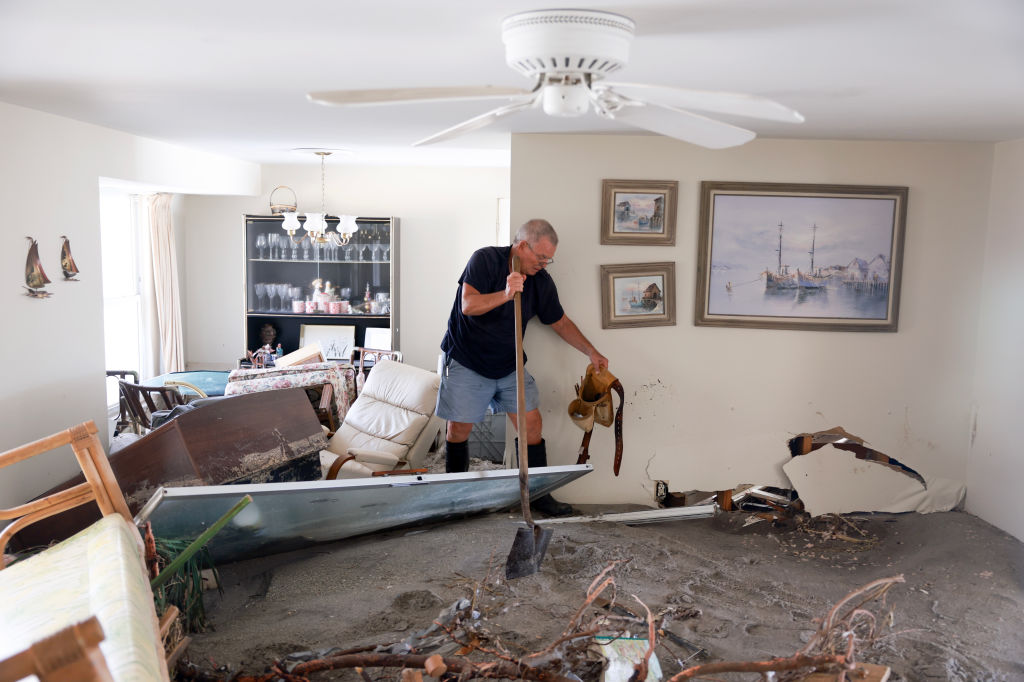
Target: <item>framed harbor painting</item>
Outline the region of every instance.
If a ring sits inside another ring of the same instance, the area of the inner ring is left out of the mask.
[[[642,245],[674,245],[678,187],[678,181],[612,180],[602,180],[601,244]]]
[[[602,301],[602,328],[615,328],[676,325],[675,286],[675,262],[656,262],[648,263],[600,265]]]
[[[728,326],[829,331],[897,331],[901,271],[908,196],[907,187],[879,186],[720,182],[703,182],[701,186],[695,325]]]

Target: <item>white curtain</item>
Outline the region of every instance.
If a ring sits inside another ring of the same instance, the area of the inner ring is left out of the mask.
[[[140,352],[140,378],[144,380],[161,374],[160,342],[151,243],[149,196],[131,195],[132,219],[136,237],[136,256],[140,310],[138,335]]]
[[[185,370],[185,366],[179,283],[176,259],[174,232],[172,221],[171,202],[172,194],[160,193],[148,197],[150,238],[152,261],[153,289],[155,296],[160,355],[160,368],[162,373]]]

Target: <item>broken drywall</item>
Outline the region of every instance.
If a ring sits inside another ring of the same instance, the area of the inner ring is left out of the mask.
[[[827,444],[811,452],[793,457],[782,468],[799,494],[807,512],[814,516],[830,513],[867,512],[873,511],[894,513],[914,511],[924,513],[952,510],[962,503],[965,493],[964,483],[948,479],[924,477],[925,483],[890,465],[871,460],[860,459],[853,453]]]

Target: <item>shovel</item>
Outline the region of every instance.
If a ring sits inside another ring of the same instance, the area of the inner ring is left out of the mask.
[[[535,524],[531,513],[528,474],[528,462],[525,417],[526,413],[523,353],[523,329],[521,295],[518,291],[514,297],[517,404],[518,452],[520,493],[523,517],[526,525],[517,529],[515,540],[506,562],[506,579],[513,579],[530,575],[537,572],[543,559],[552,534],[552,530],[543,528]],[[513,254],[511,267],[513,272],[518,272],[520,265],[518,257]]]

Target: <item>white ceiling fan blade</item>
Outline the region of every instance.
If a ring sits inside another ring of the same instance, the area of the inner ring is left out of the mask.
[[[308,99],[315,103],[330,106],[356,106],[462,100],[481,100],[529,95],[530,91],[517,88],[486,86],[476,87],[440,87],[319,91],[306,94]]]
[[[421,146],[440,142],[482,128],[507,115],[533,107],[539,100],[539,95],[533,95],[527,99],[502,106],[470,119],[414,143],[413,146]]]
[[[757,135],[753,132],[745,129],[679,109],[657,105],[636,103],[638,104],[624,106],[608,116],[613,119],[627,124],[708,148],[717,149],[738,146],[750,141]]]
[[[632,99],[673,107],[730,114],[753,118],[794,123],[804,122],[804,117],[798,112],[773,100],[749,94],[719,91],[698,90],[656,85],[631,83],[621,83],[601,81],[594,84],[594,90],[611,89],[614,94],[621,94]]]

